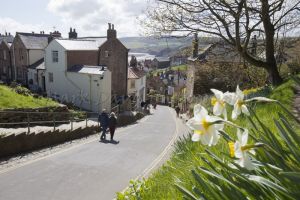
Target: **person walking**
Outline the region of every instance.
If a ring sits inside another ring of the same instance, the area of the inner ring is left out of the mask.
[[[100,122],[100,126],[102,130],[102,134],[101,135],[100,140],[105,140],[106,138],[106,131],[109,125],[109,117],[106,111],[106,109],[103,109],[101,114],[98,117],[98,121]]]
[[[180,109],[181,108],[177,105],[175,109],[177,116],[178,117],[179,117]]]
[[[110,134],[111,138],[110,136],[111,141],[113,141],[113,139],[115,131],[117,124],[117,118],[114,112],[113,111],[110,115],[109,120],[109,126]]]

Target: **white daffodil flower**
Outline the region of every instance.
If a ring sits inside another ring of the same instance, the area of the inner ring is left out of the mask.
[[[224,93],[220,91],[215,89],[211,89],[211,90],[214,94],[216,96],[211,99],[211,103],[213,106],[213,114],[217,116],[223,115],[225,120],[227,120],[227,114],[226,105],[225,98],[224,100],[225,95]]]
[[[222,120],[221,118],[214,116],[210,116],[205,108],[199,104],[198,104],[194,106],[194,117],[190,119],[187,123],[188,127],[194,131],[194,133],[192,137],[192,141],[201,141],[202,144],[210,146],[215,145],[216,145],[220,136],[218,131],[223,129],[224,128],[224,124],[223,124],[216,122]]]
[[[238,136],[238,140],[235,143],[231,142],[228,143],[231,157],[235,157],[239,159],[235,162],[239,165],[249,170],[253,170],[255,167],[255,166],[252,162],[250,156],[248,152],[255,154],[254,150],[252,149],[256,146],[254,145],[249,145],[247,144],[248,136],[248,131],[246,128],[242,134],[241,133],[240,129],[238,129],[237,136]]]
[[[232,119],[235,120],[236,120],[238,116],[242,113],[247,114],[245,115],[250,115],[250,114],[247,107],[246,107],[244,99],[244,95],[242,91],[239,88],[239,86],[237,86],[235,95],[236,95],[235,99],[234,108],[232,112]]]

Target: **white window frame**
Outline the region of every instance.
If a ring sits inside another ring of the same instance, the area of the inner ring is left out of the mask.
[[[105,53],[105,57],[109,57],[109,51],[106,50]]]
[[[58,63],[59,59],[58,58],[58,51],[52,51],[52,62],[54,63]]]

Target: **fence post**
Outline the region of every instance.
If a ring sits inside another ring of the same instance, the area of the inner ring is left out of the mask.
[[[28,133],[30,133],[30,124],[29,113],[27,113],[27,121]]]
[[[73,129],[73,113],[71,113],[71,132]]]
[[[86,111],[86,128],[88,124],[87,117],[88,119],[88,113]]]
[[[56,127],[55,120],[55,113],[53,111],[53,120],[54,132]]]

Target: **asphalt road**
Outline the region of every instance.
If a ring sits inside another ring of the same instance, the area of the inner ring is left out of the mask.
[[[121,191],[128,185],[130,179],[134,179],[149,172],[159,160],[176,135],[177,134],[174,113],[170,108],[159,106],[153,114],[143,119],[139,123],[123,128],[117,129],[115,139],[121,141],[117,144],[107,143],[102,143],[97,140],[70,148],[44,158],[26,163],[25,165],[11,169],[5,172],[0,172],[0,200],[109,200],[115,197],[116,192]]]

